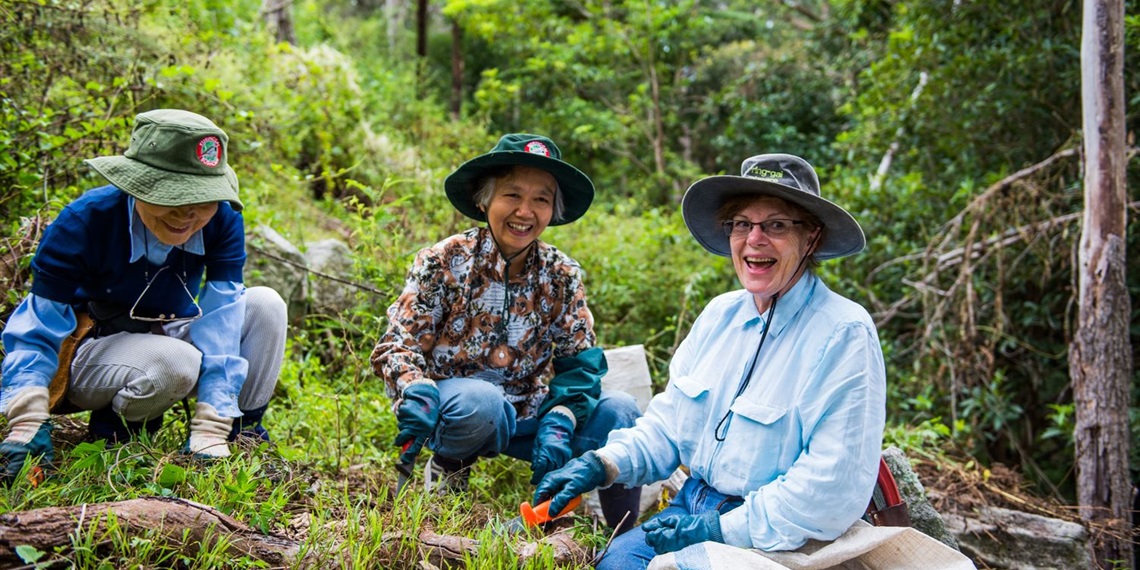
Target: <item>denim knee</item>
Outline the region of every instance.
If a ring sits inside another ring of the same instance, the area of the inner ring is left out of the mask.
[[[626,532],[616,537],[608,547],[604,556],[595,567],[598,570],[642,570],[647,568],[655,553],[645,540],[646,534],[638,525]]]
[[[515,411],[498,387],[484,380],[472,378],[453,378],[437,381],[441,398],[441,421],[429,446],[437,453],[453,459],[466,459],[476,456],[494,456],[503,451],[514,434],[515,424]]]
[[[618,429],[632,427],[641,414],[635,398],[627,393],[619,391],[603,391],[594,412],[584,426],[579,426],[572,443],[572,448],[575,455],[579,455],[587,451],[601,448],[606,442],[611,431]]]
[[[641,414],[635,398],[626,392],[606,390],[602,392],[599,402],[594,412],[594,416],[604,425],[608,426],[610,430],[632,427]]]

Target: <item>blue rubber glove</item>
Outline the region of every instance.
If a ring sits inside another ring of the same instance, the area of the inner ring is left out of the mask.
[[[19,476],[26,463],[38,456],[42,465],[50,464],[53,459],[53,450],[50,435],[52,428],[50,419],[47,388],[34,387],[21,390],[13,399],[7,412],[9,433],[0,445],[0,481],[9,482]]]
[[[604,484],[606,479],[605,468],[601,460],[594,451],[588,451],[583,455],[568,462],[565,466],[546,475],[537,486],[534,497],[534,505],[538,504],[549,498],[551,502],[548,509],[549,513],[561,513],[571,500]]]
[[[434,383],[418,382],[409,385],[404,389],[396,410],[398,434],[394,442],[398,447],[411,440],[411,445],[400,455],[400,463],[414,463],[415,459],[440,420],[440,393]]]
[[[572,453],[570,445],[574,428],[574,422],[568,415],[555,411],[547,413],[540,421],[535,440],[531,463],[532,471],[531,485],[538,484],[546,474],[563,466],[571,459]]]
[[[0,443],[0,481],[7,482],[15,480],[20,474],[26,463],[38,456],[42,465],[50,464],[53,459],[53,450],[50,435],[53,426],[49,420],[40,424],[31,440],[25,443],[14,441],[9,437]]]
[[[720,514],[716,511],[707,511],[699,515],[669,515],[652,519],[643,524],[642,528],[646,533],[646,543],[650,545],[658,555],[680,550],[690,545],[708,541],[724,543],[720,525]]]

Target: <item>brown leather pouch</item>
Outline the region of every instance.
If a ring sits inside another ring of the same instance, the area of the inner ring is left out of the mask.
[[[908,509],[905,502],[899,504],[883,508],[883,509],[869,512],[873,526],[884,526],[907,527],[911,526]]]
[[[50,413],[55,414],[65,414],[83,411],[69,402],[66,397],[70,382],[70,370],[77,346],[91,331],[94,325],[94,321],[88,312],[77,312],[77,328],[63,342],[58,357],[59,362],[57,370],[51,381],[49,388],[49,395]]]

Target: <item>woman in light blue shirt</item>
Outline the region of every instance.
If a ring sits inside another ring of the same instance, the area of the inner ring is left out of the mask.
[[[784,154],[764,154],[744,160],[741,176],[712,176],[696,182],[687,191],[682,205],[685,222],[697,241],[712,253],[731,258],[742,289],[718,296],[704,309],[670,363],[670,381],[634,427],[613,432],[604,448],[586,454],[547,476],[536,489],[535,502],[552,497],[551,512],[557,512],[575,495],[612,484],[639,485],[665,479],[681,464],[692,474],[670,506],[638,528],[616,538],[597,568],[645,568],[652,557],[708,540],[768,551],[797,549],[811,539],[833,541],[865,513],[876,480],[885,416],[885,369],[876,329],[865,308],[831,291],[811,270],[821,261],[859,253],[865,246],[864,232],[848,212],[821,197],[816,171],[802,158]]]

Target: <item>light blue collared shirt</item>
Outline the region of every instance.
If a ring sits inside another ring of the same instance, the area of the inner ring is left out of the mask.
[[[778,299],[771,324],[759,312],[752,295],[743,289],[718,296],[701,313],[670,363],[670,381],[663,392],[655,396],[634,427],[610,433],[607,445],[597,451],[618,466],[617,484],[635,485],[665,479],[680,465],[722,493],[744,497],[744,505],[721,516],[721,528],[726,544],[769,551],[797,549],[809,539],[834,540],[865,512],[878,473],[885,416],[885,366],[875,326],[863,307],[830,291],[819,278],[807,272],[790,291]],[[771,325],[744,393],[733,399],[758,348],[764,328]],[[724,441],[716,441],[717,426],[731,409],[721,428]]]
[[[237,404],[237,398],[248,371],[248,362],[240,356],[240,337],[245,308],[245,289],[242,283],[226,281],[207,281],[200,295],[201,317],[190,324],[190,340],[203,354],[198,387],[198,399],[214,406],[222,417],[237,417],[242,415]],[[11,315],[2,335],[6,354],[0,372],[3,376],[3,389],[0,393],[0,413],[6,413],[8,403],[21,388],[29,386],[47,387],[58,366],[58,352],[63,341],[76,327],[76,317],[71,305],[28,294]],[[145,255],[150,263],[161,266],[175,246],[190,253],[205,255],[202,231],[195,232],[181,247],[164,244],[143,224],[135,207],[135,199],[131,196],[127,201],[130,212],[131,262],[137,261]]]

